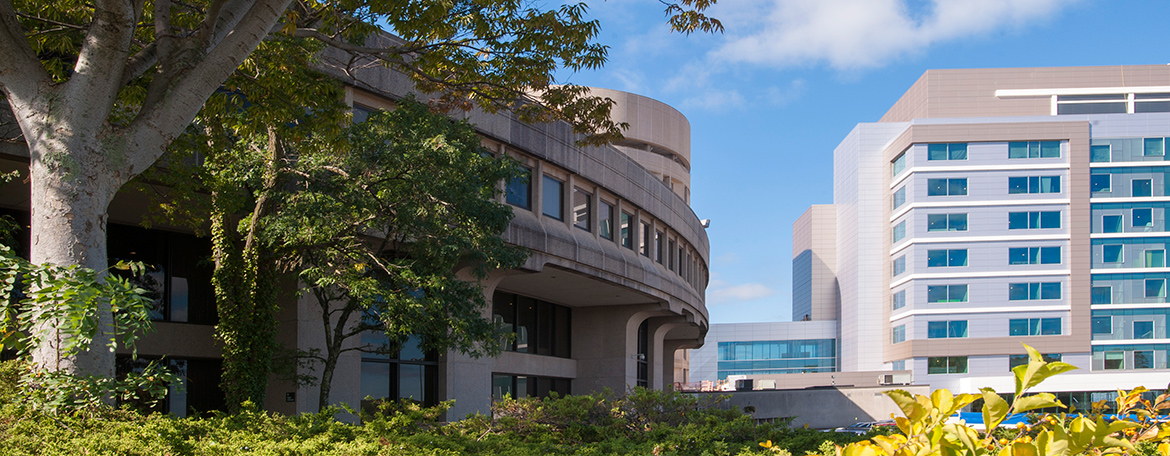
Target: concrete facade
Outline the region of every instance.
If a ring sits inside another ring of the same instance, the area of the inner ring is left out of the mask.
[[[888,420],[892,414],[902,415],[896,404],[885,395],[885,391],[899,389],[914,394],[929,395],[929,388],[925,386],[907,386],[889,387],[872,386],[868,387],[835,387],[798,390],[748,391],[734,393],[721,405],[744,410],[758,421],[792,418],[791,427],[807,427],[815,429],[826,429],[844,426],[857,422]],[[719,393],[701,393],[705,395]]]
[[[483,317],[500,319],[498,297],[537,307],[530,327],[521,322],[511,323],[521,339],[531,336],[533,347],[547,337],[564,349],[553,354],[529,353],[517,343],[499,357],[474,359],[454,352],[387,363],[355,351],[344,354],[338,366],[329,403],[358,406],[369,391],[389,390],[390,397],[408,397],[428,403],[456,400],[447,418],[489,412],[494,394],[588,393],[608,388],[618,392],[641,383],[652,388],[670,387],[679,373],[686,375],[686,357],[677,358],[676,351],[701,346],[709,324],[704,294],[708,279],[709,244],[705,230],[689,205],[690,128],[684,116],[665,104],[632,94],[597,89],[620,101],[616,120],[630,122],[629,140],[653,146],[641,149],[632,146],[580,147],[567,123],[525,124],[506,113],[469,112],[464,115],[477,128],[488,151],[513,158],[530,170],[527,205],[519,206],[502,195],[499,201],[512,203],[515,218],[503,236],[508,242],[528,249],[531,255],[520,269],[493,272],[481,285],[489,303]],[[392,109],[396,100],[414,91],[408,78],[376,65],[354,64],[347,54],[326,50],[321,56],[322,68],[346,84],[346,102],[358,109]],[[139,354],[215,362],[221,356],[213,339],[213,321],[170,321],[164,316],[158,329],[139,344]],[[323,344],[320,309],[290,294],[280,315],[280,341],[291,349],[311,350]],[[266,408],[288,414],[315,411],[319,389],[272,378]],[[110,222],[131,226],[141,224],[146,202],[129,193],[119,195],[110,208]],[[28,208],[28,186],[18,181],[6,184],[0,194],[0,210],[19,215]],[[28,153],[20,147],[1,150],[0,169],[26,169]],[[189,279],[167,269],[162,273],[172,284]],[[155,223],[155,229],[180,234],[178,228]],[[205,300],[191,304],[214,309],[214,302]],[[423,388],[407,396],[407,385]],[[352,346],[366,343],[355,337]],[[313,375],[303,367],[296,373]]]
[[[1163,66],[1123,66],[1118,67],[932,70],[923,75],[877,123],[859,123],[834,151],[834,205],[836,209],[837,280],[840,285],[841,363],[842,371],[909,370],[915,383],[969,394],[984,386],[1010,389],[1010,367],[1024,352],[1021,342],[1081,369],[1043,384],[1045,390],[1064,393],[1104,391],[1165,383],[1167,342],[1163,327],[1170,312],[1165,296],[1167,235],[1163,215],[1166,198],[1165,138],[1170,136],[1170,68]]]
[[[792,320],[797,321],[824,320],[836,320],[838,316],[839,291],[836,276],[837,259],[836,254],[836,208],[831,205],[813,205],[793,224],[792,293]]]
[[[838,322],[834,320],[817,320],[815,321],[718,324],[712,325],[705,344],[699,349],[691,350],[691,378],[690,383],[727,380],[729,375],[745,375],[750,378],[766,378],[784,372],[834,372],[838,355],[834,344],[833,352],[826,355],[833,360],[831,365],[804,369],[792,363],[797,359],[808,358],[796,352],[782,350],[778,353],[774,350],[750,352],[752,357],[736,356],[732,345],[758,343],[802,341],[835,341],[838,337]],[[733,366],[741,361],[754,363],[751,370]],[[776,388],[787,388],[787,380],[777,381]],[[815,386],[801,383],[798,387]]]

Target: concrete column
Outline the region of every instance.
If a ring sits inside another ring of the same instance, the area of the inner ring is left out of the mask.
[[[661,389],[668,388],[673,381],[673,349],[666,350],[666,335],[672,330],[687,324],[685,317],[679,316],[662,317],[650,318],[648,322],[649,340],[648,354],[649,372],[648,385],[653,389]]]
[[[615,392],[624,392],[630,386],[636,384],[637,372],[637,329],[644,319],[664,314],[662,307],[657,302],[643,305],[636,305],[574,308],[572,338],[573,356],[578,362],[578,376],[574,381],[572,388],[573,393],[590,393],[608,388]]]
[[[448,410],[446,418],[450,420],[458,420],[470,414],[479,413],[491,415],[491,379],[493,358],[474,358],[455,351],[448,351],[441,359],[438,368],[438,395],[440,400],[455,400],[454,405]],[[491,318],[492,300],[494,292],[499,283],[508,275],[507,271],[496,270],[492,272],[480,283],[483,289],[486,305],[482,310],[483,318]],[[459,278],[471,281],[470,268],[459,271]]]

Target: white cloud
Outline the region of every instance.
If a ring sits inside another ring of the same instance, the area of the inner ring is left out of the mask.
[[[617,80],[620,84],[619,90],[635,93],[641,92],[644,88],[643,84],[644,78],[642,74],[637,72],[624,69],[614,69],[609,72],[610,77],[612,77]]]
[[[679,108],[684,110],[691,109],[702,109],[710,111],[722,111],[743,106],[745,102],[744,98],[738,91],[734,90],[707,89],[687,97],[679,104]]]
[[[766,285],[758,283],[751,283],[727,286],[725,283],[720,283],[718,287],[710,286],[707,293],[708,303],[713,304],[727,303],[737,301],[745,301],[759,299],[769,297],[776,294],[776,290],[771,288]]]
[[[1024,26],[1051,15],[1074,0],[924,0],[924,6],[909,6],[905,0],[771,0],[771,11],[754,17],[733,16],[724,21],[730,40],[711,55],[716,60],[753,63],[770,66],[784,66],[825,62],[838,69],[864,68],[880,66],[899,56],[920,51],[936,43],[977,36],[1003,28]]]
[[[802,79],[793,79],[786,87],[770,87],[765,91],[766,99],[774,106],[784,106],[799,99],[806,92],[807,86],[806,82]]]

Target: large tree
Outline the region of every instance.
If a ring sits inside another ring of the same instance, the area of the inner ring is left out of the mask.
[[[106,221],[108,204],[122,186],[156,162],[173,140],[185,130],[207,100],[263,40],[282,34],[314,38],[352,53],[368,54],[415,78],[421,89],[444,92],[443,100],[460,107],[477,104],[490,110],[514,108],[519,94],[538,94],[535,102],[516,109],[527,120],[570,120],[580,132],[602,141],[620,136],[620,128],[608,119],[609,102],[584,97],[580,87],[554,85],[555,70],[595,68],[604,63],[606,48],[593,41],[599,24],[584,17],[585,5],[565,5],[548,11],[519,0],[410,0],[329,2],[306,0],[91,0],[0,0],[0,88],[16,119],[28,148],[33,262],[83,266],[102,271],[106,265]],[[94,348],[78,356],[62,357],[48,350],[34,356],[43,368],[113,376],[113,353]],[[701,14],[715,0],[682,0],[666,5],[672,28],[685,32],[719,29],[719,24]],[[376,47],[365,46],[380,23],[399,37]],[[103,308],[101,320],[108,327],[113,316]],[[93,346],[106,346],[101,333]]]

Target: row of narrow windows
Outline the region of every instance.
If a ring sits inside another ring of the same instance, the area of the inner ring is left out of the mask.
[[[1061,246],[1049,246],[1047,247],[1012,247],[1007,249],[1007,265],[1062,264]],[[926,250],[927,268],[956,267],[964,267],[969,266],[969,249],[938,249]],[[906,272],[906,255],[901,255],[893,260],[893,276],[896,277]]]
[[[1021,283],[1008,283],[1007,292],[1009,301],[1048,300],[1058,300],[1062,298],[1062,282],[1023,282]],[[955,303],[968,302],[968,294],[969,286],[965,284],[928,285],[926,303]],[[891,310],[899,310],[907,305],[906,290],[901,290],[891,295]]]
[[[594,195],[587,190],[573,186],[570,216],[573,227],[589,232],[596,230],[599,237],[651,259],[676,274],[696,289],[702,289],[707,279],[707,270],[693,250],[679,239],[670,236],[666,230],[657,229],[651,220],[624,210],[617,210],[617,203],[598,198],[599,207],[594,210]],[[567,214],[563,205],[566,188],[565,182],[544,173],[540,178],[541,215],[563,222]],[[532,169],[526,169],[527,174],[507,182],[505,201],[512,206],[526,210],[533,210],[532,189]]]
[[[1008,320],[1008,336],[1029,336],[1058,335],[1062,334],[1062,318],[1022,318]],[[928,321],[926,339],[959,338],[968,338],[968,320],[947,320],[943,321]],[[896,344],[907,341],[906,324],[892,327],[892,343]]]

